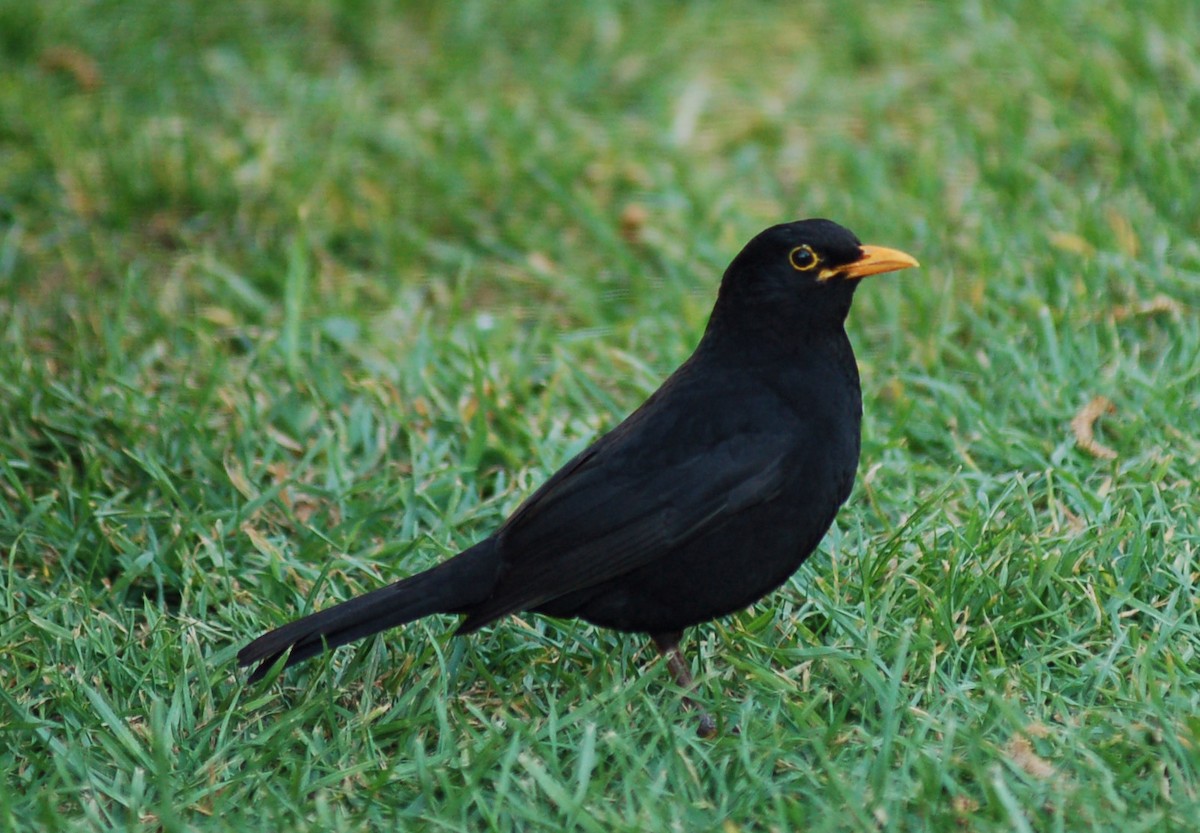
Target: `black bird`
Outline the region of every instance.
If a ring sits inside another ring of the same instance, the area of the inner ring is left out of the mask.
[[[691,688],[691,674],[678,648],[683,629],[745,608],[785,582],[815,549],[851,491],[860,452],[861,394],[856,362],[844,325],[859,278],[919,265],[913,257],[892,249],[862,245],[852,232],[828,220],[813,219],[772,226],[752,239],[726,269],[708,325],[696,350],[638,410],[562,467],[490,536],[431,569],[298,620],[259,637],[239,652],[239,664],[260,663],[250,678],[257,681],[288,650],[287,666],[366,636],[435,613],[462,615],[456,634],[468,634],[508,614],[527,610],[555,617],[577,617],[602,627],[649,634],[682,688]],[[710,718],[702,717],[701,735],[715,731]]]

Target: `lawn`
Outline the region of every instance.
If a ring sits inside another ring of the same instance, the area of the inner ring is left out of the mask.
[[[0,829],[41,830],[1129,831],[1200,830],[1200,47],[1200,4],[1172,0],[957,3],[458,3],[0,0]],[[431,565],[485,535],[551,472],[642,401],[696,344],[726,262],[763,226],[810,215],[834,218],[868,241],[913,252],[923,268],[866,281],[847,325],[861,364],[866,415],[858,484],[820,550],[786,586],[745,613],[691,630],[686,639],[703,702],[727,730],[704,741],[647,640],[534,616],[511,618],[467,639],[452,639],[453,618],[426,619],[251,686],[233,662],[237,649],[266,628]]]

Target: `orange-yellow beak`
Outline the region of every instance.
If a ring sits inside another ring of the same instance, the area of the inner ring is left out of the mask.
[[[920,266],[918,261],[907,253],[894,249],[879,246],[863,245],[861,258],[837,270],[838,276],[850,279],[858,279],[868,276]]]

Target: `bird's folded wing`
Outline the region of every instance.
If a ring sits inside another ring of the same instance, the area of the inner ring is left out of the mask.
[[[674,547],[751,507],[777,496],[784,478],[783,453],[790,443],[778,433],[740,434],[683,459],[656,466],[652,451],[644,461],[607,453],[583,454],[524,504],[498,533],[505,566],[491,598],[471,611],[461,630],[469,631],[508,613],[531,608],[559,596],[599,584],[653,562]]]

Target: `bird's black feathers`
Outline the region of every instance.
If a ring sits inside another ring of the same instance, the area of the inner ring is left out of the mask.
[[[675,646],[683,628],[743,608],[782,584],[816,547],[851,490],[858,460],[861,405],[857,368],[843,325],[858,280],[842,279],[840,269],[857,268],[857,277],[916,264],[905,254],[878,249],[908,262],[865,266],[870,255],[851,232],[827,220],[808,220],[771,227],[752,239],[726,270],[708,327],[694,354],[633,414],[558,471],[488,538],[435,568],[279,628],[255,640],[239,653],[240,664],[258,663],[257,677],[289,649],[288,665],[359,638],[432,613],[462,614],[458,633],[466,633],[520,610],[575,617],[603,626],[652,634],[661,645]],[[797,247],[807,247],[801,259],[790,256]]]

